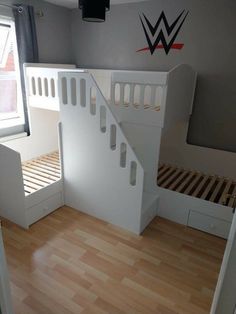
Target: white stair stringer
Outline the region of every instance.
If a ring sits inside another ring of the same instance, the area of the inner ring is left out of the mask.
[[[119,124],[113,115],[106,101],[91,74],[78,72],[60,72],[59,77],[60,105],[61,125],[61,137],[63,156],[63,165],[65,204],[79,210],[139,234],[143,228],[142,217],[144,170],[123,132]],[[116,129],[116,138],[114,146],[114,136],[111,144],[111,128]],[[131,173],[131,164],[136,167],[136,173]],[[126,146],[126,161],[124,166],[124,146]],[[96,106],[93,101],[94,92],[96,95]],[[105,120],[101,112],[106,113],[106,118]],[[123,158],[123,163],[121,168],[121,158]]]

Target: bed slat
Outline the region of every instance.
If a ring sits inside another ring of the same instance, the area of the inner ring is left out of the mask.
[[[234,200],[233,198],[229,199],[228,203],[224,204],[225,194],[236,194],[236,184],[233,180],[217,176],[206,175],[202,173],[183,169],[182,168],[165,164],[160,164],[158,169],[159,173],[157,178],[157,182],[160,187],[195,197],[201,198],[201,199],[224,205],[231,207],[233,206]]]
[[[22,163],[22,169],[24,185],[25,195],[27,196],[59,180],[61,176],[60,162],[59,153],[54,151],[53,153],[41,156],[32,160]]]

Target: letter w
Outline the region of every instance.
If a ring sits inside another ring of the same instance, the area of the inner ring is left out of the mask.
[[[164,49],[167,55],[175,41],[176,37],[177,37],[182,26],[189,12],[188,12],[184,15],[185,11],[184,9],[174,22],[170,25],[169,24],[166,17],[164,12],[162,10],[162,12],[155,26],[154,27],[143,13],[143,15],[146,25],[144,25],[144,21],[140,15],[140,18],[144,31],[150,50],[151,54],[153,54],[155,50],[159,43],[162,43]],[[161,27],[156,39],[153,45],[152,41],[153,40],[154,40],[157,33],[162,21],[164,23],[163,28]],[[152,37],[152,40],[150,39],[149,35],[150,32]],[[169,42],[167,41],[171,35],[170,41]],[[165,36],[165,32],[167,35],[168,39]],[[179,26],[176,25],[180,22]],[[148,32],[149,29],[149,33]]]

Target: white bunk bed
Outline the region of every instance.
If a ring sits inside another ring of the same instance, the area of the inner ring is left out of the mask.
[[[163,132],[180,122],[188,122],[191,113],[196,81],[196,74],[188,65],[180,65],[168,72],[156,72],[68,69],[51,68],[31,64],[26,66],[25,70],[28,89],[28,105],[60,111],[60,132],[62,179],[55,183],[61,187],[54,194],[60,193],[60,199],[53,208],[65,204],[139,234],[157,214],[180,223],[223,237],[227,238],[232,218],[232,209],[229,202],[225,205],[221,204],[225,194],[235,188],[228,182],[221,184],[222,180],[218,178],[216,190],[210,197],[203,198],[203,194],[209,194],[214,183],[206,186],[204,180],[196,180],[202,176],[198,174],[188,181],[189,185],[186,190],[181,188],[171,189],[169,184],[174,177],[178,181],[182,174],[177,168],[164,169],[168,166],[161,166],[159,178],[165,173],[158,188],[156,182],[158,170],[160,143]],[[22,178],[21,173],[13,183],[19,187],[14,189],[18,198],[17,203],[31,203],[26,208],[33,208],[44,201],[40,197],[40,202],[26,201],[33,193],[25,197],[22,186]],[[26,227],[34,220],[26,221],[18,211],[18,218],[16,222]],[[55,84],[50,93],[49,83],[52,78],[59,79],[59,85]],[[212,202],[214,194],[218,197],[218,191],[222,192],[220,204]],[[20,160],[12,162],[18,166],[16,173],[20,168]],[[14,221],[13,217],[3,212],[2,215]],[[195,192],[203,188],[207,189],[201,194]],[[6,159],[17,158],[4,149],[10,155]],[[5,177],[10,173],[6,170]],[[195,194],[191,191],[194,186]]]
[[[59,167],[46,158],[50,156],[54,157],[54,153],[49,155],[41,156],[39,158],[23,163],[21,161],[21,157],[19,153],[3,145],[0,145],[0,167],[1,171],[0,182],[0,216],[5,218],[25,228],[27,228],[36,221],[47,215],[54,210],[64,205],[63,196],[63,186]]]
[[[27,228],[34,223],[54,210],[64,205],[63,194],[63,187],[61,175],[61,167],[58,152],[54,152],[34,159],[27,162],[22,163],[20,153],[2,144],[0,147],[0,167],[1,171],[0,180],[0,216],[5,218],[25,228]],[[62,65],[34,64],[34,74],[35,81],[27,79],[27,75],[30,75],[32,69],[30,63],[24,66],[27,71],[26,79],[28,103],[34,107],[54,110],[58,110],[59,106],[58,89],[58,72],[62,70],[72,70],[76,67],[72,65]],[[43,66],[44,71],[44,75],[40,77],[40,70]],[[40,95],[40,101],[37,100]]]
[[[65,204],[135,232],[140,233],[157,214],[158,195],[156,184],[156,177],[161,135],[163,131],[179,121],[188,121],[189,114],[191,109],[196,79],[196,73],[188,66],[182,64],[169,72],[112,71],[100,70],[79,70],[59,71],[59,90],[54,95],[59,95],[61,123],[60,127],[62,150],[62,172],[64,185]],[[49,68],[26,66],[26,75],[28,83],[29,105],[38,106],[46,101],[46,108],[55,107],[50,105],[51,98],[56,99],[41,84],[48,76],[48,83],[51,76]]]

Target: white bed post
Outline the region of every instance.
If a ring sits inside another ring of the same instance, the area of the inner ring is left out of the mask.
[[[26,220],[25,203],[25,199],[24,186],[22,172],[21,163],[21,159],[20,154],[13,150],[3,145],[0,145],[0,216],[1,216],[25,228],[29,228]]]

